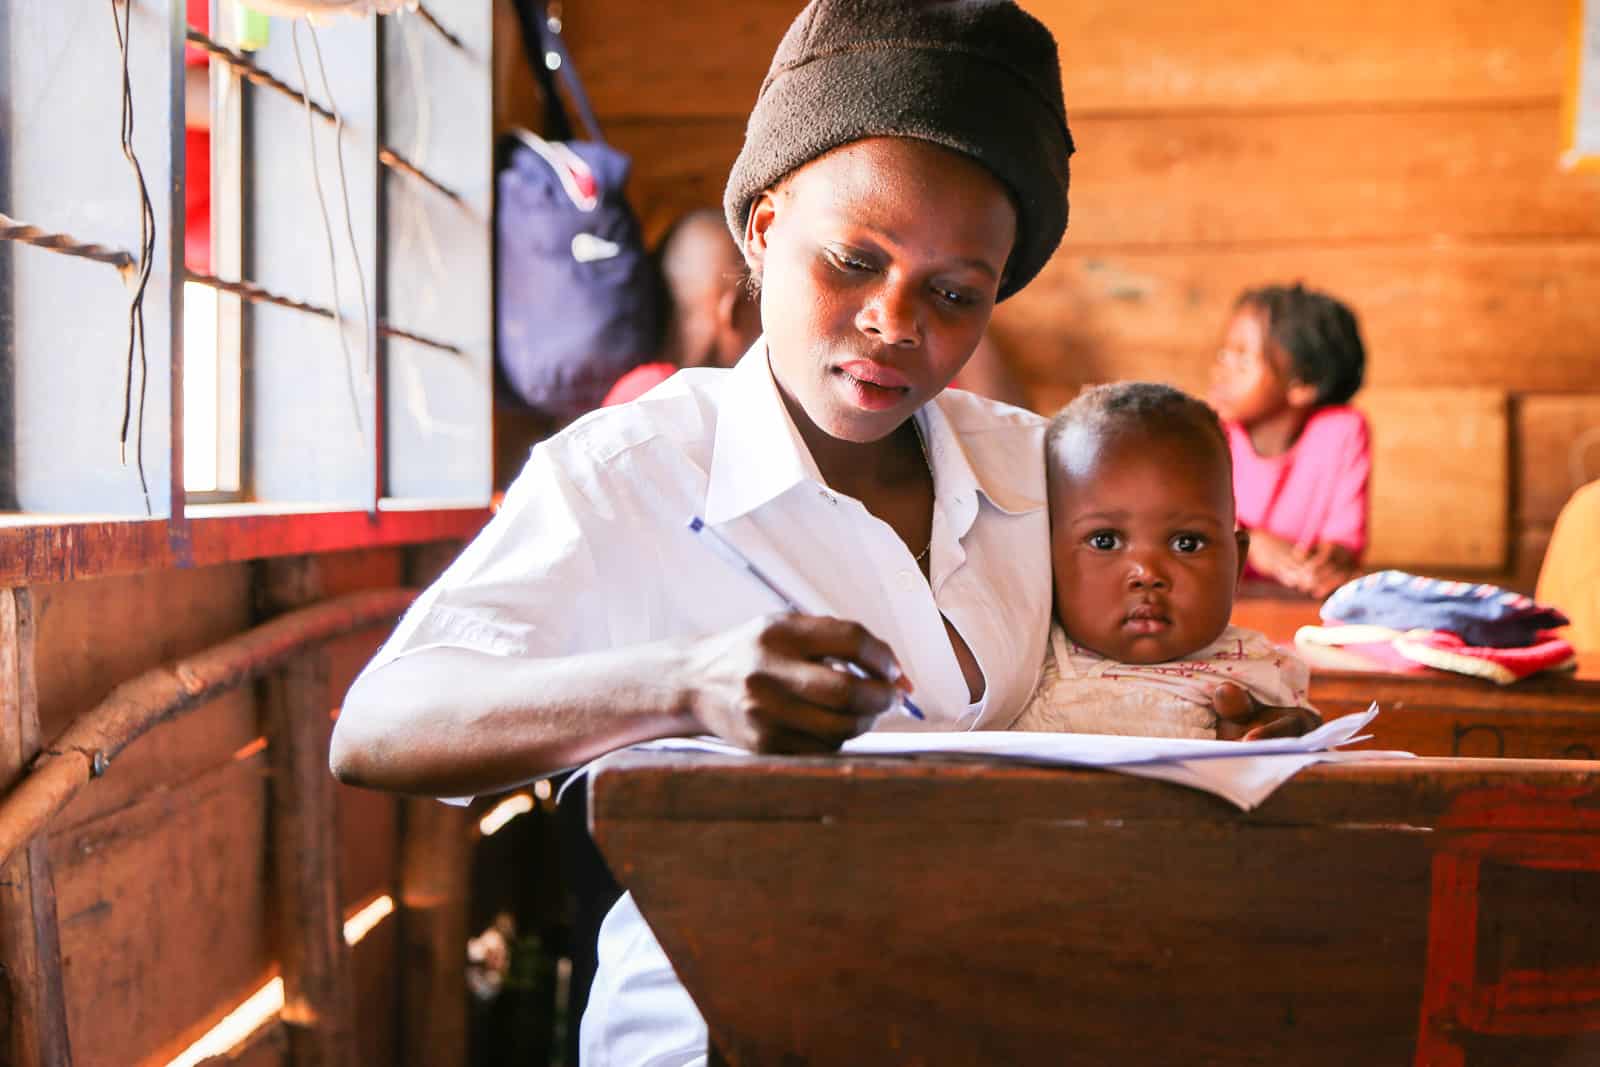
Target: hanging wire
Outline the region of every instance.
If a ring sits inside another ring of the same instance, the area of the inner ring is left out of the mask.
[[[253,84],[273,90],[303,106],[309,106],[317,116],[327,122],[336,124],[341,120],[329,108],[309,98],[307,94],[258,67],[245,55],[217,42],[191,26],[186,30],[186,40],[202,48],[214,59],[228,66]],[[466,206],[461,195],[389,147],[380,145],[378,155],[382,165],[406,174],[426,184],[459,205]]]
[[[321,179],[316,147],[314,115],[309,98],[303,95],[313,181],[326,240],[333,295],[333,307],[336,330],[346,366],[349,395],[358,432],[365,438],[365,432],[355,380],[355,366],[348,347],[343,317],[333,233]],[[299,41],[300,19],[291,21],[291,43],[302,86],[307,82]],[[335,128],[342,129],[342,123]]]
[[[186,41],[202,48],[213,58],[227,65],[245,79],[257,85],[274,90],[304,105],[310,106],[317,115],[330,122],[336,121],[334,114],[321,104],[310,100],[304,93],[259,67],[245,54],[221,44],[190,25],[186,30]]]
[[[146,182],[133,145],[134,127],[130,67],[132,0],[121,0],[122,12],[120,22],[118,15],[119,0],[110,0],[110,8],[121,57],[121,149],[135,176],[140,204],[140,244],[136,283],[129,310],[129,338],[124,385],[124,406],[119,440],[122,464],[126,465],[128,435],[133,413],[133,375],[136,349],[140,381],[135,434],[135,462],[147,515],[153,514],[143,460],[145,400],[148,386],[148,365],[143,304],[152,270],[155,245],[155,217]]]
[[[335,114],[336,162],[346,226],[346,232],[357,275],[364,323],[363,342],[366,372],[370,375],[373,371],[373,338],[372,321],[360,251],[354,231],[349,191],[343,154],[343,119],[332,93],[323,58],[316,28],[308,19],[306,23],[325,97]]]
[[[403,261],[413,246],[420,249],[428,264],[434,284],[423,287],[420,303],[422,312],[431,312],[446,269],[429,214],[415,190],[403,190],[399,220],[398,243]],[[398,24],[408,71],[409,85],[416,103],[416,110],[411,155],[421,166],[429,162],[432,126],[432,109],[430,96],[424,89],[427,83],[422,36],[412,19],[402,18]],[[460,204],[460,197],[446,190],[452,200]]]

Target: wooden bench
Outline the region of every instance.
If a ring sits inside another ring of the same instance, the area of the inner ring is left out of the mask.
[[[592,826],[612,868],[634,897],[710,1027],[714,1060],[735,1064],[1328,1064],[1600,1063],[1600,767],[1581,762],[1425,759],[1309,768],[1252,813],[1241,813],[1214,797],[1162,783],[1105,773],[972,764],[817,758],[748,758],[633,752],[607,760],[591,780]]]
[[[1312,667],[1311,702],[1328,716],[1360,711],[1376,700],[1383,711],[1373,725],[1371,747],[1406,750],[1422,755],[1576,759],[1595,759],[1600,753],[1600,659],[1580,656],[1577,672],[1548,673],[1505,686],[1467,676],[1422,667],[1403,673],[1366,663],[1339,649],[1295,648]],[[1262,632],[1279,643],[1290,645],[1299,626],[1318,624],[1317,604],[1313,601],[1258,598],[1237,601],[1232,622]]]

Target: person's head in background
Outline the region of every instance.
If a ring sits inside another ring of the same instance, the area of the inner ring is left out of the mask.
[[[1228,624],[1249,538],[1236,528],[1230,450],[1216,415],[1205,403],[1169,386],[1131,381],[1088,388],[1052,419],[1045,438],[1056,616],[1071,641],[1118,662],[1148,664],[1184,658],[1215,642]]]
[[[1237,300],[1211,372],[1210,400],[1223,420],[1241,425],[1247,432],[1259,455],[1276,455],[1292,446],[1311,415],[1319,409],[1348,403],[1362,385],[1366,355],[1356,316],[1347,305],[1331,295],[1297,284],[1290,286],[1271,285],[1245,291]]]
[[[811,452],[884,440],[955,377],[981,338],[994,304],[1027,284],[1053,252],[1066,226],[1069,139],[1056,46],[1047,28],[1012,3],[993,0],[914,5],[897,0],[814,0],[786,33],[761,90],[725,195],[726,216],[760,290],[761,315],[773,376]]]
[[[681,367],[731,367],[761,333],[759,311],[748,290],[746,268],[740,248],[731,236],[721,211],[701,207],[678,217],[662,238],[655,252],[667,308],[659,360]]]

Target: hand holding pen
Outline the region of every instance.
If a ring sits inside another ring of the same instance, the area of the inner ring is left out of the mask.
[[[739,551],[696,517],[689,525],[707,547],[768,591],[789,614],[755,621],[726,634],[728,648],[711,650],[725,662],[700,664],[700,671],[716,675],[730,672],[746,680],[730,717],[737,721],[711,724],[712,731],[727,738],[729,730],[752,735],[728,739],[761,751],[809,751],[830,749],[870,727],[877,715],[897,708],[919,719],[924,715],[905,694],[912,687],[891,650],[858,623],[811,615]]]
[[[688,695],[691,715],[700,730],[754,752],[809,754],[835,751],[842,743],[871,729],[878,716],[896,707],[902,691],[886,678],[900,673],[889,648],[856,623],[834,618],[786,613],[753,619],[735,628],[701,638],[687,648],[686,674],[695,681]],[[828,656],[865,664],[864,678],[829,666],[821,661]]]

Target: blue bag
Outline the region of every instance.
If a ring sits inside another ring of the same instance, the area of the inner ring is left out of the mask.
[[[602,141],[598,125],[559,34],[559,21],[548,17],[538,0],[516,0],[526,48],[545,93],[548,140],[520,130],[503,145],[496,217],[497,360],[505,381],[529,408],[563,421],[596,407],[616,380],[639,363],[654,359],[659,343],[659,285],[654,264],[643,245],[639,224],[623,194],[631,164],[629,157]],[[570,97],[592,134],[592,140],[574,139],[549,66],[556,63]]]

